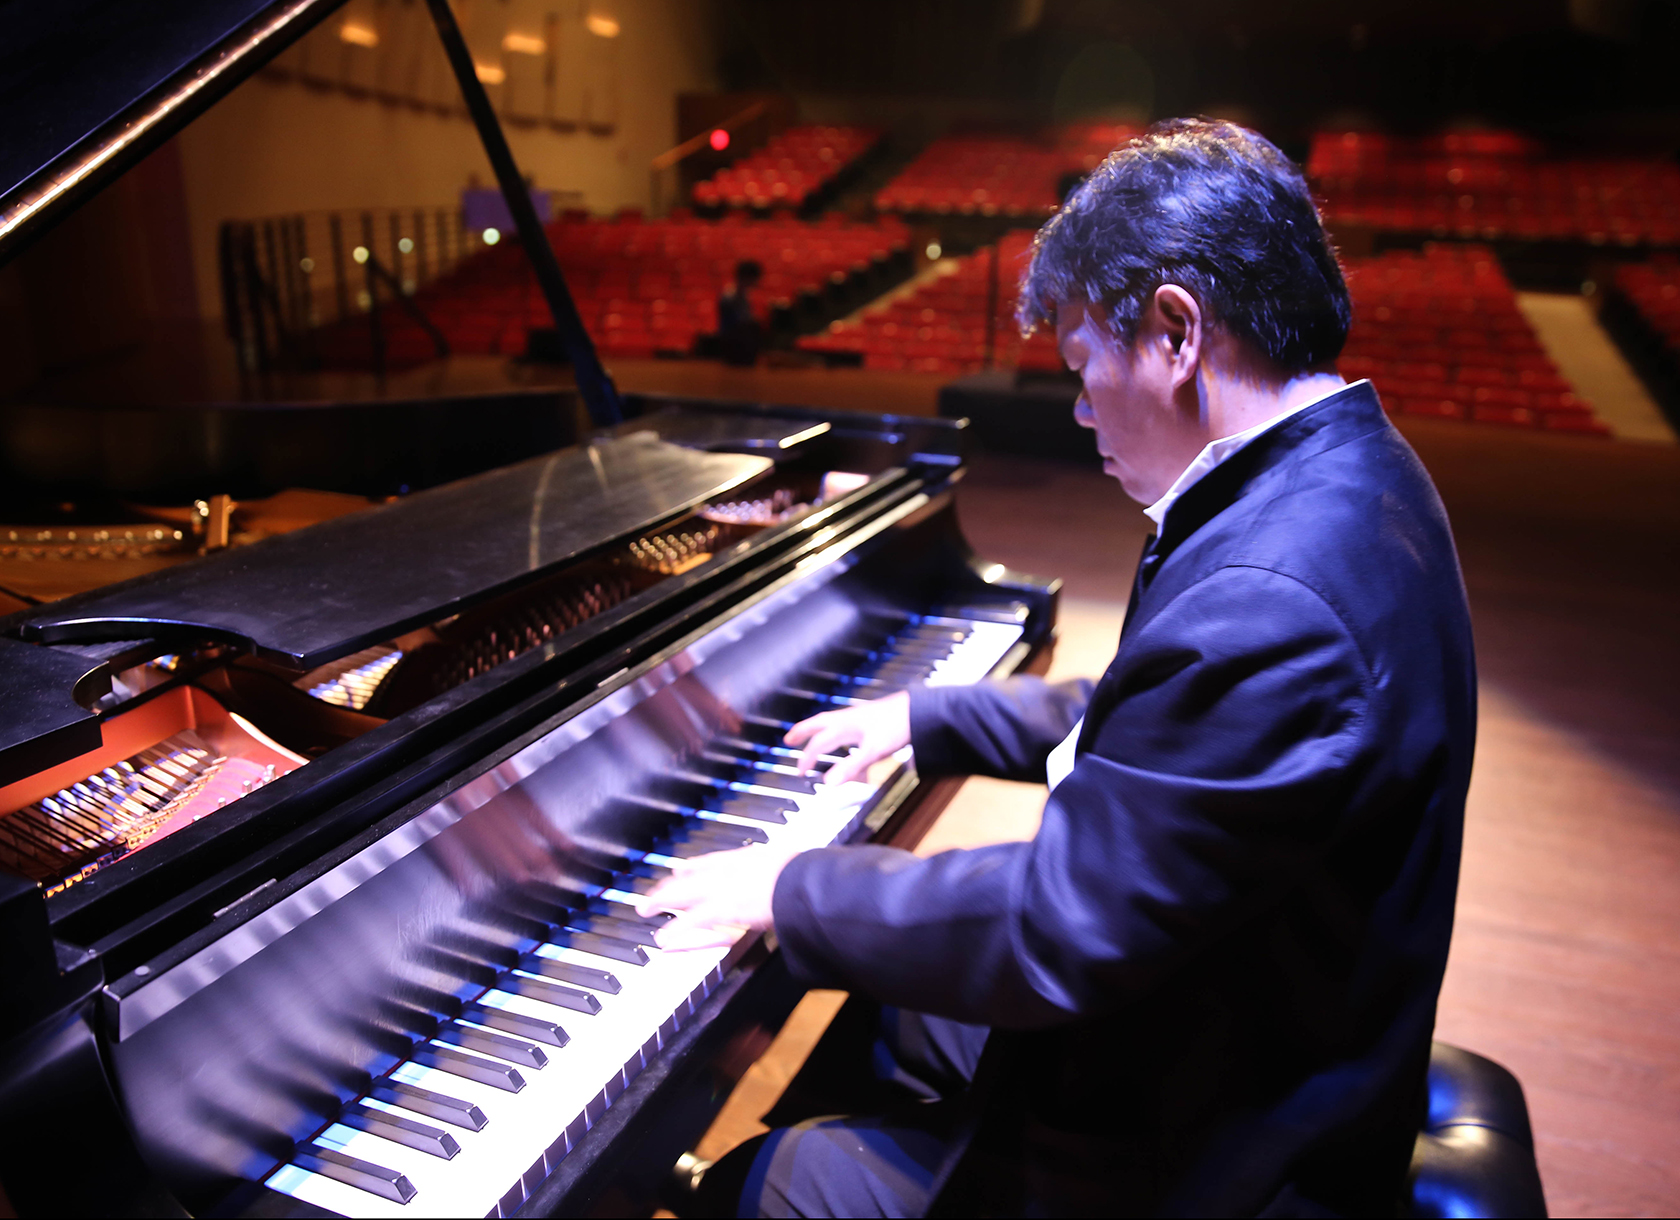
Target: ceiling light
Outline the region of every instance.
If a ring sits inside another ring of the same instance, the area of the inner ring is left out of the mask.
[[[339,36],[342,42],[367,48],[376,48],[380,40],[377,32],[373,27],[352,21],[347,21],[340,27]]]
[[[591,13],[585,17],[585,24],[588,30],[597,36],[610,39],[618,36],[621,29],[620,23],[613,17],[596,13]]]
[[[503,39],[502,46],[505,51],[524,55],[540,56],[546,53],[547,45],[544,39],[535,35],[513,32],[509,32]]]

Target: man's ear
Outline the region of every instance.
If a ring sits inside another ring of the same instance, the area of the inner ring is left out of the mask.
[[[1198,368],[1205,340],[1204,321],[1200,305],[1192,294],[1176,284],[1165,284],[1156,289],[1152,302],[1166,340],[1170,346],[1174,389],[1193,379]]]

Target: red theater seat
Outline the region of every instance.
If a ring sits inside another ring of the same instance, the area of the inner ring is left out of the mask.
[[[1344,377],[1370,377],[1391,412],[1457,419],[1508,427],[1547,428],[1605,435],[1609,430],[1593,418],[1590,407],[1571,393],[1516,305],[1515,294],[1489,249],[1476,245],[1427,245],[1421,253],[1400,251],[1346,261],[1356,320],[1340,365]]]

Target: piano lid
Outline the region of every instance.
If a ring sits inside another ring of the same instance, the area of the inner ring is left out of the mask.
[[[6,261],[40,232],[176,132],[344,2],[336,0],[53,0],[49,3],[20,2],[0,3],[0,182],[0,262]]]
[[[641,432],[557,452],[420,493],[375,509],[339,518],[56,603],[14,620],[24,638],[41,644],[185,638],[227,640],[254,650],[259,655],[303,671],[448,617],[619,540],[636,535],[731,490],[773,466],[765,456],[690,451]]]

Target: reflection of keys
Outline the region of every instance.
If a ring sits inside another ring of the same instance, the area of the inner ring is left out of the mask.
[[[747,715],[737,733],[719,736],[669,775],[662,795],[630,798],[643,811],[667,815],[665,829],[598,889],[541,911],[549,936],[509,968],[499,963],[494,984],[371,1089],[267,1180],[271,1188],[347,1216],[482,1215],[515,1211],[719,980],[726,949],[665,952],[650,941],[657,922],[635,916],[633,903],[685,856],[757,843],[798,851],[844,841],[853,833],[860,811],[897,764],[877,767],[873,779],[829,787],[793,773],[798,752],[777,741],[792,721]],[[1019,623],[930,619],[910,622],[867,649],[857,668],[914,666],[931,685],[973,681],[989,672],[1022,635]],[[807,702],[805,715],[826,705]]]

